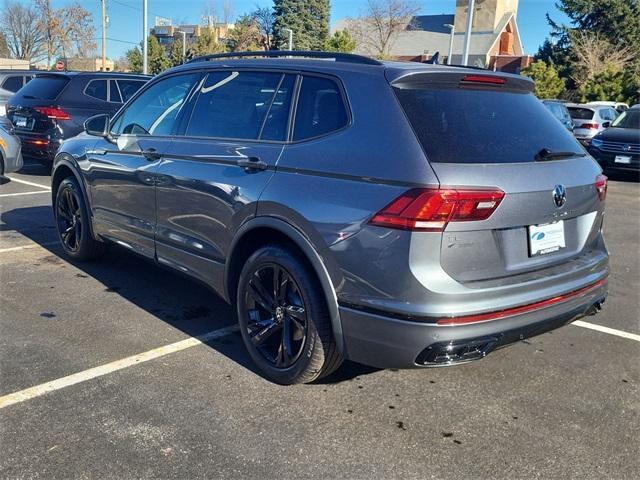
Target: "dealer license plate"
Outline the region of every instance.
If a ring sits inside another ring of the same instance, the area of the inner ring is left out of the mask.
[[[564,224],[562,220],[557,222],[540,225],[532,225],[528,227],[529,239],[529,251],[530,257],[547,254],[557,251],[566,247],[565,243]]]

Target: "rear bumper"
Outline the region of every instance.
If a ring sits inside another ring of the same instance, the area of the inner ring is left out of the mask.
[[[346,307],[340,309],[346,357],[354,361],[380,368],[412,368],[449,365],[466,362],[482,358],[495,349],[557,328],[580,318],[597,312],[607,295],[607,282],[600,282],[590,289],[582,289],[579,293],[553,305],[528,312],[498,319],[458,325],[439,325],[435,323],[402,320]]]
[[[26,157],[32,157],[47,161],[53,161],[56,153],[61,143],[59,139],[52,138],[48,135],[16,131],[16,135],[20,138],[22,146],[22,154]]]

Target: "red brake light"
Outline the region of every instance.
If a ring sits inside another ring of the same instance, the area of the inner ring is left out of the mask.
[[[486,220],[494,212],[504,197],[504,191],[497,189],[484,190],[476,189],[414,189],[405,193],[386,206],[371,219],[370,224],[383,227],[417,231],[443,231],[449,222]]]
[[[464,82],[468,82],[489,84],[496,85],[502,85],[506,83],[506,80],[503,78],[493,76],[479,75],[467,75],[461,79]]]
[[[597,129],[599,128],[599,124],[595,123],[585,123],[581,125],[577,128],[590,129]]]
[[[597,189],[598,196],[601,201],[604,201],[606,197],[608,184],[608,177],[600,173],[596,178],[595,185],[596,191]]]
[[[70,115],[62,109],[55,107],[34,107],[34,110],[52,119],[63,120],[70,120]]]

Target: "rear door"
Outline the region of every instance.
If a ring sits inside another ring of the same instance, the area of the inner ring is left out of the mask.
[[[184,135],[176,137],[169,153],[159,165],[157,191],[157,257],[159,261],[199,278],[221,291],[222,287],[223,267],[233,235],[242,222],[255,214],[257,200],[272,176],[287,137],[291,99],[297,76],[270,71],[217,70],[209,73],[198,87],[190,117],[183,127]]]
[[[463,80],[462,75],[421,81],[415,78],[396,84],[396,92],[439,180],[441,187],[501,189],[505,195],[495,212],[485,221],[450,222],[443,235],[441,247],[441,262],[444,269],[451,277],[464,282],[495,279],[553,267],[575,258],[593,248],[598,236],[602,206],[595,184],[600,168],[573,137],[534,96],[529,86],[514,78],[471,76],[472,80]]]
[[[163,156],[169,152],[177,121],[190,94],[200,77],[199,72],[165,77],[140,94],[114,120],[112,131],[113,140],[101,139],[88,154],[87,162],[80,162],[89,187],[94,223],[97,233],[150,258],[155,258],[156,193],[157,171]]]

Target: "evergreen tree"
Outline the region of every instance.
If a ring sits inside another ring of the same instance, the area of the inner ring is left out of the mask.
[[[215,29],[203,28],[200,35],[198,36],[196,41],[191,45],[187,54],[188,59],[199,56],[224,52],[225,48],[218,41]]]
[[[532,78],[535,83],[535,88],[534,92],[537,97],[541,99],[559,98],[565,90],[565,81],[560,77],[552,64],[548,64],[541,60],[538,60],[526,68],[521,71],[522,75]]]
[[[167,56],[164,48],[160,44],[155,36],[152,35],[148,37],[148,70],[150,74],[156,75],[171,67],[171,62]]]
[[[605,71],[595,75],[585,83],[579,86],[577,93],[578,97],[581,102],[598,101],[602,100],[611,101],[625,101],[623,79],[624,81],[624,73],[620,71],[615,71],[610,68]]]
[[[185,60],[183,56],[183,41],[181,37],[179,37],[174,40],[169,55],[169,59],[171,66],[175,66],[183,64]]]
[[[134,73],[143,73],[143,58],[142,53],[140,48],[136,46],[125,53],[125,56],[130,70]]]
[[[284,29],[291,29],[293,33],[293,49],[298,50],[322,50],[329,37],[330,0],[274,0],[274,12],[275,16],[274,29],[274,48],[283,50],[288,48],[288,32]]]
[[[242,51],[253,51],[258,50],[258,46],[262,40],[260,29],[255,19],[249,15],[244,15],[235,22],[234,28],[229,33],[228,47],[229,51],[235,52]]]
[[[344,29],[335,32],[333,36],[329,38],[325,46],[325,50],[333,52],[337,52],[350,53],[354,51],[356,47],[356,41],[352,37],[348,30]]]

